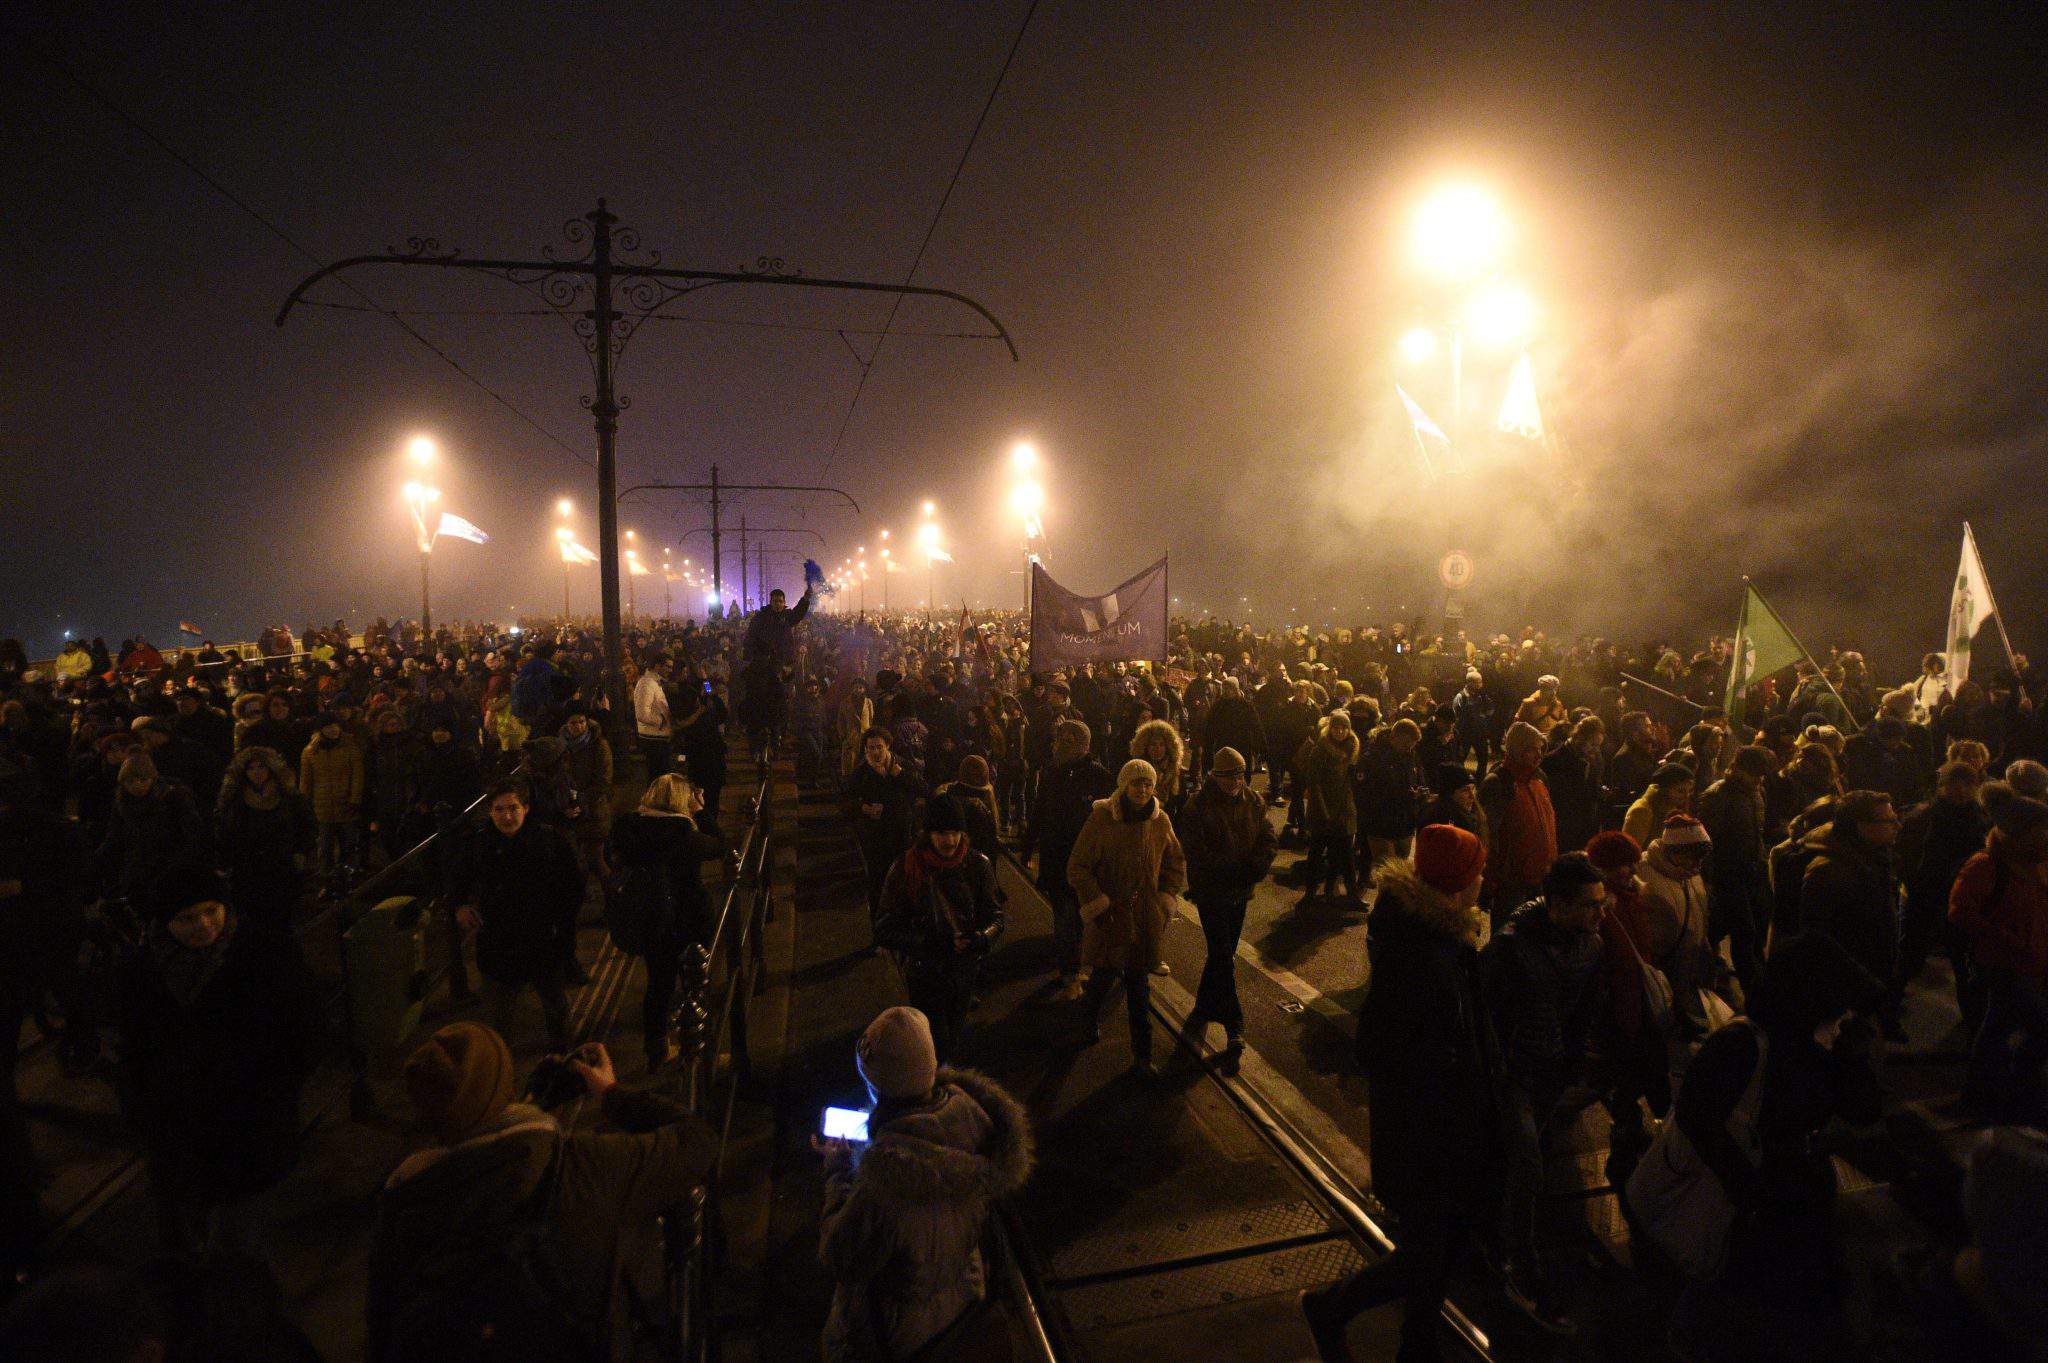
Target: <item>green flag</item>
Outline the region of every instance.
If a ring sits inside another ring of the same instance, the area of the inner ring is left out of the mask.
[[[1746,693],[1753,684],[1808,657],[1807,652],[1752,585],[1746,585],[1734,648],[1726,706],[1732,721],[1741,722]]]

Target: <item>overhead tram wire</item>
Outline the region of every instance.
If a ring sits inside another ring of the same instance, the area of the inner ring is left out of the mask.
[[[128,129],[170,158],[296,253],[319,267],[327,264],[252,205],[72,69],[68,64],[9,25],[6,30],[25,51],[50,67]],[[337,282],[363,302],[363,311],[377,312],[511,414],[570,457],[592,468],[595,461],[563,440],[463,366],[459,361],[405,320],[398,311],[386,308],[345,277]]]
[[[1030,0],[1026,12],[940,200],[904,281],[906,287],[913,282],[995,101],[1038,7],[1038,0]],[[905,295],[897,293],[892,300],[889,311],[872,352],[860,366],[860,376],[819,476],[821,483],[836,461],[874,365],[880,356]]]
[[[553,309],[384,309],[376,306],[310,299],[302,299],[297,306],[366,313],[389,312],[401,317],[528,317],[555,320],[561,315]],[[653,313],[640,318],[642,322],[672,323],[759,328],[856,336],[878,336],[883,334],[880,329],[719,317],[706,317],[681,314]],[[891,332],[895,337],[916,338],[1001,340],[1000,333],[985,331],[904,330]]]

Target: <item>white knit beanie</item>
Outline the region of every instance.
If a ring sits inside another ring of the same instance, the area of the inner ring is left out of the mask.
[[[1120,791],[1134,780],[1142,779],[1156,782],[1158,778],[1157,772],[1151,763],[1143,759],[1133,758],[1125,763],[1119,773],[1117,784]]]
[[[856,1045],[857,1067],[875,1098],[918,1098],[930,1092],[936,1082],[937,1056],[927,1015],[915,1008],[897,1005],[877,1015]]]

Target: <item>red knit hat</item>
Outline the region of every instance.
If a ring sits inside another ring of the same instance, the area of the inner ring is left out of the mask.
[[[1447,895],[1456,895],[1466,890],[1482,873],[1486,858],[1485,845],[1477,836],[1453,825],[1433,824],[1424,827],[1416,833],[1413,861],[1417,875],[1424,883]]]
[[[1640,846],[1631,836],[1618,830],[1608,830],[1597,834],[1587,843],[1585,851],[1594,866],[1604,872],[1618,870],[1634,865],[1642,860],[1643,854]]]

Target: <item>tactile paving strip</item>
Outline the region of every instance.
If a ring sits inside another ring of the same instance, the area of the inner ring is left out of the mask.
[[[1060,1295],[1060,1303],[1076,1330],[1091,1330],[1224,1305],[1228,1303],[1321,1286],[1357,1271],[1366,1261],[1347,1239],[1328,1239],[1311,1244],[1065,1289]]]
[[[1309,1201],[1297,1200],[1210,1213],[1135,1226],[1103,1229],[1069,1245],[1053,1256],[1046,1272],[1054,1282],[1066,1282],[1190,1259],[1253,1249],[1264,1245],[1333,1233],[1334,1228],[1325,1213]]]

